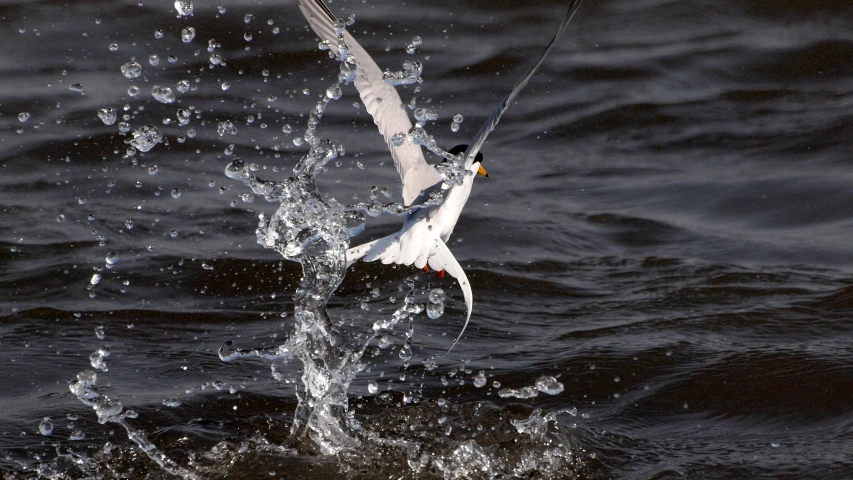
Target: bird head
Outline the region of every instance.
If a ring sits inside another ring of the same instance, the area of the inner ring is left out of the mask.
[[[487,172],[482,165],[484,158],[482,153],[478,152],[475,158],[475,162],[479,163],[477,174],[485,177],[489,176]],[[452,148],[448,153],[455,155],[463,154],[467,149],[469,145],[458,145]],[[446,158],[444,161],[446,162]]]

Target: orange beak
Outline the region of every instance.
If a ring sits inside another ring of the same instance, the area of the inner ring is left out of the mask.
[[[489,176],[487,172],[483,167],[481,164],[478,169],[477,174],[484,177],[488,177]]]

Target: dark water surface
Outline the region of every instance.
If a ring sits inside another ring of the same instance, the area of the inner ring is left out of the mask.
[[[398,394],[413,392],[422,407],[444,398],[460,411],[488,401],[507,412],[532,406],[549,412],[576,407],[578,416],[559,414],[558,423],[577,449],[581,478],[853,478],[853,242],[853,174],[850,161],[853,108],[853,5],[840,1],[589,1],[483,149],[490,178],[479,180],[449,244],[474,286],[474,315],[463,340],[430,371],[420,361],[445,353],[465,318],[461,292],[452,280],[419,275],[418,292],[441,286],[451,299],[444,317],[416,319],[412,364],[406,369],[396,353],[405,338],[405,325],[388,336],[394,346],[373,357],[350,389],[352,411],[366,424],[405,409],[376,410],[368,382]],[[242,203],[245,187],[224,177],[223,168],[235,156],[269,166],[264,177],[286,176],[306,148],[293,145],[314,102],[336,73],[292,1],[196,1],[193,17],[177,19],[172,2],[3,1],[0,7],[0,399],[0,469],[10,478],[34,477],[38,464],[58,463],[67,478],[127,478],[104,469],[83,474],[71,465],[70,450],[89,459],[106,443],[129,445],[121,428],[98,424],[94,413],[68,392],[68,384],[103,344],[112,348],[98,385],[140,415],[134,424],[179,459],[228,439],[239,443],[259,432],[273,443],[286,442],[300,366],[288,363],[279,382],[264,361],[221,362],[216,351],[228,339],[244,348],[281,343],[291,328],[289,313],[300,267],[255,244],[256,213],[275,209],[261,200]],[[446,147],[465,142],[546,43],[566,9],[561,2],[383,2],[330,3],[338,16],[357,15],[351,31],[383,68],[397,69],[406,58],[425,62],[421,93],[403,88],[400,96],[437,109],[441,119],[428,129]],[[389,154],[351,86],[327,111],[319,130],[346,147],[347,154],[320,179],[324,190],[344,203],[367,198],[371,184],[400,190]],[[375,319],[390,313],[413,269],[358,263],[332,301],[332,312],[347,333],[369,332]],[[234,478],[335,478],[334,460],[289,456],[254,476],[251,458],[227,474]],[[134,128],[153,123],[166,139],[152,151],[124,159],[128,136],[98,120],[97,110],[112,107]],[[492,382],[511,388],[530,386],[541,375],[556,376],[566,391],[524,400],[501,398]],[[128,448],[101,463],[131,465],[137,478],[160,478],[161,471]],[[185,79],[194,87],[169,106],[153,100],[150,89]],[[374,219],[358,242],[396,230],[398,219]],[[226,65],[210,68],[206,43],[215,38]],[[143,75],[128,81],[119,68],[135,56]],[[175,111],[195,106],[190,125],[179,126]],[[233,121],[237,134],[217,135],[217,122]],[[191,44],[181,42],[181,28],[192,25],[198,34]],[[450,120],[458,112],[466,118],[459,133],[451,133]],[[43,416],[54,421],[52,436],[38,433]],[[416,34],[424,40],[414,56],[404,50]],[[477,389],[473,378],[483,369],[488,385]],[[103,268],[110,251],[119,254],[115,267]],[[135,99],[126,92],[132,83],[142,91]],[[96,270],[102,281],[87,290]]]

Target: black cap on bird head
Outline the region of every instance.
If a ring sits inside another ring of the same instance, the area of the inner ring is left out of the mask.
[[[458,145],[452,148],[449,152],[454,155],[458,155],[464,153],[468,147],[467,143],[462,145]],[[483,163],[483,154],[480,152],[478,152],[474,160],[477,162]]]
[[[477,152],[475,159],[475,162],[479,162],[480,166],[477,173],[482,176],[488,177],[488,174],[482,165],[484,160],[484,156],[481,152]],[[451,149],[448,153],[455,155],[459,155],[464,153],[467,150],[468,146],[467,144],[462,144],[456,146]]]

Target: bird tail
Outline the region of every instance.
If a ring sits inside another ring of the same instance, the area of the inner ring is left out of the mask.
[[[473,296],[471,286],[463,269],[444,242],[435,235],[422,235],[412,229],[399,232],[347,250],[347,267],[359,259],[369,262],[378,260],[385,264],[413,265],[418,268],[422,268],[427,265],[434,270],[443,270],[458,280],[466,304],[467,314],[463,328],[451,346],[450,351],[460,339],[470,320],[473,303]]]

